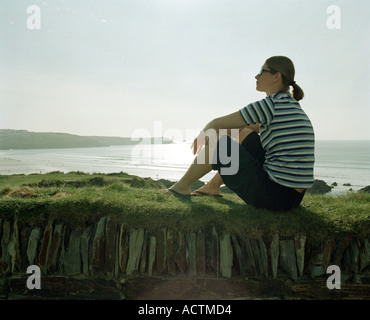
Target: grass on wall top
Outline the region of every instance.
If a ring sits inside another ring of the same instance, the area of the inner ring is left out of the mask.
[[[0,219],[13,219],[14,215],[22,225],[39,226],[45,225],[50,221],[63,222],[78,230],[96,222],[103,216],[108,216],[131,228],[143,227],[150,232],[154,232],[159,228],[164,227],[185,232],[203,230],[213,226],[219,231],[228,231],[245,237],[270,239],[278,231],[281,238],[292,238],[297,232],[302,233],[312,240],[319,241],[338,238],[351,231],[358,239],[370,239],[370,194],[361,192],[351,193],[336,197],[306,194],[302,203],[298,208],[288,211],[274,211],[255,208],[246,204],[232,192],[225,192],[222,197],[180,197],[170,194],[164,194],[160,191],[173,183],[165,180],[155,181],[149,178],[140,178],[123,173],[103,174],[87,174],[80,172],[73,172],[66,174],[59,172],[45,174],[17,175],[0,175]],[[197,182],[193,188],[197,188],[201,183]]]

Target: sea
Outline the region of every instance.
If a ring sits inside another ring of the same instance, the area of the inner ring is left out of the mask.
[[[144,144],[86,148],[42,149],[0,150],[0,175],[43,173],[58,171],[64,172],[79,171],[90,173],[104,173],[123,172],[141,177],[149,177],[155,180],[164,179],[175,181],[180,179],[194,159],[190,142],[179,142],[170,144]],[[370,184],[370,141],[316,141],[315,150],[315,179],[323,180],[329,185],[336,185],[329,194],[335,195],[350,192],[354,192]],[[213,177],[214,171],[205,176],[200,180],[207,182]]]

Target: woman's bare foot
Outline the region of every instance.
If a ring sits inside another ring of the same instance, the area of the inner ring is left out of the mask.
[[[192,194],[197,195],[205,195],[216,196],[220,196],[220,187],[218,186],[213,186],[209,184],[205,184],[205,185],[192,192]]]
[[[190,195],[191,193],[190,187],[184,187],[178,182],[177,182],[168,189],[174,192],[183,195]]]

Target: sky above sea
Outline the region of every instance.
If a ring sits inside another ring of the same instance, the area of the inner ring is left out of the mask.
[[[307,0],[109,0],[51,0],[0,0],[0,129],[21,129],[39,132],[63,132],[81,135],[130,136],[135,132],[163,133],[180,135],[189,140],[188,132],[196,132],[214,118],[234,112],[251,102],[264,98],[265,94],[255,90],[255,76],[267,58],[274,55],[285,55],[293,60],[296,70],[295,80],[306,93],[301,105],[312,121],[318,140],[370,140],[370,80],[369,49],[370,21],[368,17],[370,2],[366,0],[345,1]],[[30,6],[36,6],[38,12],[30,10]]]

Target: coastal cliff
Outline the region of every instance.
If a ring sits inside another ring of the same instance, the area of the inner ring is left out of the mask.
[[[20,130],[0,129],[0,150],[19,149],[39,149],[62,148],[75,148],[98,147],[105,147],[115,145],[135,145],[139,143],[144,143],[151,144],[158,143],[158,141],[163,144],[168,144],[173,142],[169,139],[165,138],[133,139],[129,137],[116,137],[94,136],[82,136],[64,133],[44,132],[31,132],[24,130]]]

